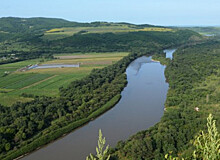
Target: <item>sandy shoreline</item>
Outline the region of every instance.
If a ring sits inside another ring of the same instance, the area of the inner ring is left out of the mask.
[[[160,62],[160,61],[152,59],[150,59],[154,62]]]

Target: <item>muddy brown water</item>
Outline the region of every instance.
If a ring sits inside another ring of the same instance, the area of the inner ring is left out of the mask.
[[[150,57],[143,56],[133,61],[128,67],[126,71],[128,84],[121,93],[122,97],[120,101],[111,109],[93,121],[58,140],[22,158],[22,160],[85,160],[87,155],[90,153],[95,153],[95,147],[97,146],[98,130],[101,129],[106,139],[106,143],[113,147],[117,144],[118,141],[127,139],[138,131],[145,130],[159,122],[164,112],[164,105],[168,88],[168,83],[166,83],[164,73],[165,67],[158,62],[153,62]],[[173,49],[165,50],[167,57],[172,59],[172,55],[175,50]]]

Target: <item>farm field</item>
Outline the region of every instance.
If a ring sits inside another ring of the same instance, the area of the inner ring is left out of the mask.
[[[78,33],[84,34],[93,33],[119,33],[128,32],[147,31],[161,31],[159,32],[173,31],[173,30],[169,28],[155,27],[148,27],[139,29],[128,25],[111,25],[109,26],[90,27],[74,27],[60,28],[56,28],[49,30],[44,33],[43,39],[48,40],[53,40],[60,39],[71,36]]]
[[[3,65],[1,65],[0,74],[0,104],[4,105],[9,106],[17,102],[26,102],[32,100],[32,98],[21,97],[22,92],[23,93],[40,96],[59,96],[59,87],[65,87],[73,81],[82,78],[90,73],[92,69],[97,68],[102,68],[112,64],[129,54],[126,52],[115,52],[113,53],[98,53],[76,54],[59,54],[54,56],[58,59],[54,59],[49,61],[44,61],[41,59],[37,59],[25,61]],[[33,69],[21,72],[19,69],[31,64],[37,64],[41,65],[46,64],[80,64],[80,68],[57,68],[37,69]],[[4,77],[5,71],[10,72],[10,73]]]

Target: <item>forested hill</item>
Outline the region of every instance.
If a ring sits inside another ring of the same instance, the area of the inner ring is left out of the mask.
[[[192,42],[201,40],[204,38],[199,34],[190,30],[175,29],[159,26],[147,25],[137,25],[126,23],[111,23],[103,22],[81,23],[67,21],[62,19],[44,18],[17,18],[9,17],[7,18],[0,18],[0,64],[10,63],[29,59],[40,58],[52,58],[53,53],[64,53],[87,52],[103,52],[126,51],[131,52],[141,50],[146,50],[147,46],[152,45],[156,42],[165,47],[171,45],[183,43],[186,41]]]
[[[147,46],[152,45],[156,42],[164,46],[174,45],[176,43],[183,43],[188,40],[192,42],[204,39],[203,37],[197,33],[189,30],[172,29],[164,27],[159,27],[147,25],[136,25],[124,23],[117,23],[95,22],[87,24],[83,23],[68,22],[68,21],[56,19],[46,19],[42,18],[24,19],[24,23],[21,19],[11,18],[6,18],[5,21],[10,21],[7,23],[3,23],[4,19],[3,17],[0,21],[0,64],[42,57],[52,57],[52,54],[57,53],[93,52],[103,52],[124,51],[128,51],[130,52],[140,50],[145,50]],[[7,58],[5,61],[1,62],[1,57]],[[13,57],[9,56],[13,54]]]
[[[120,98],[120,94],[127,82],[125,72],[127,66],[136,58],[143,55],[151,55],[155,53],[161,53],[164,48],[178,46],[189,43],[194,43],[203,38],[200,35],[194,32],[187,30],[179,30],[175,31],[164,28],[156,28],[156,31],[148,31],[136,31],[119,33],[89,33],[73,35],[57,40],[52,40],[46,41],[40,37],[30,37],[29,41],[10,42],[6,42],[1,46],[4,52],[14,53],[22,58],[33,58],[37,55],[44,55],[48,53],[47,51],[78,51],[108,51],[112,48],[116,51],[128,51],[132,53],[116,63],[102,69],[95,69],[85,78],[72,82],[68,87],[60,89],[60,96],[52,98],[50,97],[37,97],[32,101],[25,103],[18,103],[8,107],[0,105],[0,159],[13,159],[28,152],[32,151],[39,147],[56,139],[91,120],[95,118],[113,106]],[[15,43],[17,48],[10,49]]]
[[[218,36],[219,39],[220,33],[220,27],[219,26],[217,27],[183,27],[183,28],[192,30],[199,33],[203,35],[210,36]]]
[[[220,52],[220,42],[215,41],[211,41],[206,43],[193,46],[183,47],[177,50],[172,61],[166,60],[162,61],[168,64],[165,73],[166,77],[169,83],[169,89],[165,106],[166,108],[164,115],[159,123],[148,130],[140,132],[124,142],[119,142],[116,148],[112,149],[112,159],[117,160],[151,159],[162,160],[164,159],[164,155],[172,151],[173,155],[183,156],[187,159],[192,159],[193,146],[192,143],[195,135],[201,130],[206,130],[206,118],[210,112],[213,114],[215,119],[219,122],[220,120]],[[165,56],[161,56],[160,59],[165,59]],[[220,126],[218,122],[217,125],[220,130]]]
[[[0,31],[4,32],[15,33],[42,33],[47,30],[55,28],[72,27],[97,27],[102,26],[117,25],[121,25],[137,27],[155,27],[152,25],[145,24],[143,25],[136,25],[128,23],[117,23],[99,22],[83,23],[68,21],[63,19],[53,18],[45,18],[41,17],[29,18],[7,17],[2,17],[4,18],[0,18]]]
[[[99,34],[95,33],[91,34],[79,34],[59,40],[56,40],[48,43],[49,47],[50,45],[50,49],[53,47],[57,50],[53,52],[58,51],[62,49],[65,52],[71,52],[69,51],[76,52],[97,52],[120,51],[133,51],[144,50],[146,47],[155,43],[159,43],[161,45],[165,47],[171,45],[169,44],[175,45],[176,42],[181,43],[183,43],[188,40],[192,42],[199,39],[199,40],[203,38],[197,33],[189,30],[178,30],[174,32],[146,32],[142,31],[138,32],[130,32],[121,34],[109,33]],[[58,46],[56,47],[53,46]]]
[[[70,22],[62,19],[44,18],[20,18],[10,17],[6,17],[4,18],[0,18],[0,29],[2,32],[17,33],[28,33],[33,32],[33,31],[37,33],[56,27],[69,27],[78,25],[79,23],[74,22]]]

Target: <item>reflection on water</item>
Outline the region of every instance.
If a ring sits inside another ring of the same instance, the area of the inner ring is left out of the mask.
[[[131,70],[135,70],[134,71],[135,75],[138,74],[139,71],[142,65],[146,63],[151,63],[152,61],[151,62],[151,57],[142,57],[144,58],[139,58],[132,62],[131,63],[129,66]],[[129,75],[130,74],[132,74],[132,71],[130,71]]]
[[[173,57],[173,53],[177,50],[175,49],[167,49],[163,51],[166,53],[166,58],[170,58],[172,61]]]
[[[118,104],[110,110],[98,118],[86,125],[80,128],[66,136],[31,154],[23,158],[23,160],[85,160],[85,158],[90,152],[95,153],[95,148],[97,145],[98,134],[98,130],[101,129],[103,133],[106,138],[108,144],[113,147],[120,140],[124,140],[128,138],[132,135],[139,131],[144,130],[154,125],[159,121],[163,114],[164,110],[164,105],[168,89],[168,85],[165,81],[164,71],[165,67],[160,64],[161,63],[151,61],[151,57],[141,57],[132,62],[128,67],[126,71],[128,81],[128,85],[121,93],[122,97]]]

